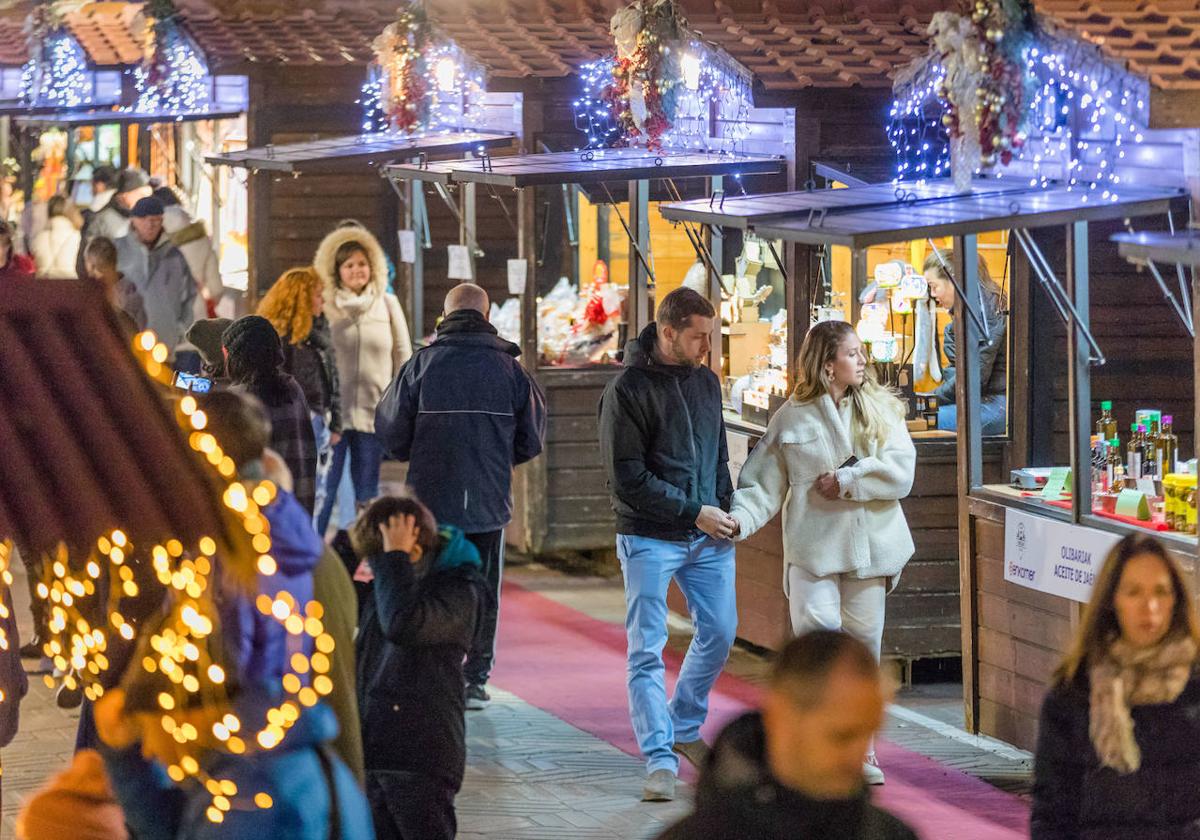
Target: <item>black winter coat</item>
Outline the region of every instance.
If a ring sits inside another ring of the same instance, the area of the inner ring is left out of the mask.
[[[847,800],[825,801],[811,799],[778,783],[771,777],[766,765],[763,724],[759,713],[750,713],[732,722],[719,736],[701,774],[695,798],[695,812],[660,835],[659,840],[817,840],[916,840],[916,835],[901,821],[870,803],[865,784],[857,796]]]
[[[466,762],[463,660],[473,639],[478,609],[483,593],[478,553],[456,528],[443,537],[444,544],[430,571],[420,576],[403,552],[390,552],[370,559],[375,578],[363,606],[356,643],[358,691],[366,771],[401,771],[425,774],[457,790],[461,785]]]
[[[286,337],[283,341],[285,362],[283,367],[301,386],[311,411],[321,414],[329,413],[329,430],[333,433],[340,433],[342,429],[339,380],[335,353],[328,321],[324,315],[315,317],[309,334],[303,342],[293,343]]]
[[[410,462],[406,481],[439,522],[453,524],[469,534],[502,530],[512,518],[511,486],[512,468],[537,456],[542,450],[546,426],[545,398],[539,386],[518,362],[519,347],[498,337],[496,329],[476,311],[458,311],[448,316],[438,328],[436,340],[413,355],[386,390],[375,412],[375,430],[386,450],[399,460]]]
[[[720,383],[709,368],[659,364],[652,355],[657,341],[657,325],[651,324],[625,350],[625,368],[605,389],[599,408],[600,445],[614,511],[617,515],[617,533],[673,541],[688,540],[702,534],[694,524],[704,504],[729,510],[733,489],[730,473]]]
[[[1142,755],[1140,769],[1126,776],[1101,766],[1089,735],[1089,687],[1086,678],[1051,689],[1042,706],[1036,755],[1031,828],[1031,840],[1200,840],[1200,675],[1195,674],[1174,703],[1133,706],[1134,733]]]

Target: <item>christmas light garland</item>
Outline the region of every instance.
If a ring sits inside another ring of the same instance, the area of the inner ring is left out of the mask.
[[[180,25],[178,12],[172,0],[151,0],[145,11],[153,19],[146,59],[134,72],[138,96],[134,111],[140,113],[154,113],[163,112],[174,115],[182,115],[205,112],[211,105],[210,77],[204,60]]]
[[[20,99],[26,106],[38,108],[76,108],[93,103],[93,87],[84,50],[69,32],[52,6],[43,4],[34,8],[27,23],[31,58],[22,67]]]

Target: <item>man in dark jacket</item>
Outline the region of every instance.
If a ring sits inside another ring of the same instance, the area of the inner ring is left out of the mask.
[[[416,352],[384,394],[376,410],[375,431],[387,450],[400,460],[409,462],[408,483],[441,523],[457,526],[479,550],[490,595],[484,604],[464,673],[467,683],[467,709],[483,709],[489,699],[485,687],[492,667],[504,553],[504,529],[512,517],[511,480],[513,467],[536,457],[542,450],[546,425],[545,396],[518,361],[519,347],[500,338],[488,320],[489,302],[484,289],[466,282],[453,288],[443,303],[446,316],[438,327],[435,341]]]
[[[707,749],[698,731],[706,718],[708,693],[725,664],[737,627],[732,536],[735,523],[728,513],[732,492],[720,388],[716,375],[706,367],[715,312],[709,301],[691,289],[681,288],[669,293],[658,306],[656,321],[625,349],[625,370],[606,387],[599,410],[600,443],[617,522],[617,550],[624,574],[627,605],[628,666],[627,675],[632,723],[649,772],[642,798],[648,801],[668,801],[673,798],[680,753],[698,767]],[[695,634],[680,673],[673,700],[668,705],[661,652],[667,640],[667,588],[673,577],[680,586],[696,623]]]
[[[817,630],[791,641],[775,660],[761,712],[750,713],[732,722],[719,736],[700,776],[694,813],[662,834],[659,840],[791,840],[795,838],[820,838],[824,840],[916,840],[916,834],[899,820],[871,804],[862,774],[862,756],[883,719],[885,698],[880,671],[871,651],[860,641],[840,631]]]

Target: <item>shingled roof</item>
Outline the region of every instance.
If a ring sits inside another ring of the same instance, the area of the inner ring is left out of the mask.
[[[191,450],[158,385],[143,372],[113,312],[96,285],[79,281],[9,280],[0,287],[0,450],[4,453],[4,476],[0,484],[0,538],[11,537],[21,546],[40,552],[53,550],[60,540],[73,549],[90,549],[98,538],[118,527],[136,543],[159,543],[175,538],[189,545],[207,535],[223,543],[228,533],[216,477]]]

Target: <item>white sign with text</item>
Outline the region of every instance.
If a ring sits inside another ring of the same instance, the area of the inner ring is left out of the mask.
[[[410,230],[398,230],[398,237],[401,263],[414,264],[416,261],[416,236],[414,231]]]
[[[1085,603],[1089,600],[1094,582],[1109,551],[1121,539],[1118,535],[1094,529],[1028,514],[1010,508],[1006,510],[1004,572],[1005,580],[1024,587]]]

